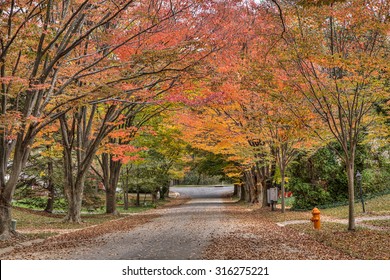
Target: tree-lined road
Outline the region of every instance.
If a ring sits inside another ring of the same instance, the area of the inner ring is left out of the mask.
[[[96,246],[89,248],[78,248],[68,257],[71,259],[176,259],[202,259],[202,252],[214,236],[227,232],[228,228],[222,223],[226,217],[224,204],[231,202],[231,198],[224,198],[233,192],[233,186],[215,187],[175,187],[170,190],[181,194],[179,196],[191,198],[191,200],[181,206],[160,210],[162,216],[144,225],[127,232],[123,232],[112,235],[105,236],[101,242],[95,242]]]
[[[194,187],[172,188],[172,191],[190,199],[185,204],[158,209],[136,214],[111,222],[106,223],[74,232],[70,235],[59,235],[47,240],[41,244],[25,247],[7,256],[12,259],[42,259],[135,260],[139,259],[150,260],[223,259],[347,259],[351,257],[324,244],[289,228],[279,226],[267,218],[268,209],[260,209],[256,207],[243,207],[232,200],[229,196],[233,191],[233,186],[215,187]],[[138,224],[131,227],[126,226],[128,222]],[[108,226],[112,230],[104,231]]]

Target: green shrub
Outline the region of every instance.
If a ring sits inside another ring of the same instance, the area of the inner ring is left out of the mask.
[[[93,210],[95,210],[104,207],[105,202],[104,198],[104,194],[90,193],[85,193],[82,202],[82,206],[85,207],[88,211]]]
[[[362,185],[363,193],[366,194],[373,194],[385,192],[385,191],[390,189],[390,172],[386,170],[382,169],[366,169],[362,171]]]
[[[330,177],[325,185],[326,190],[330,195],[333,201],[343,201],[347,199],[348,197],[348,184],[347,177],[345,172],[337,172],[339,173],[335,173],[333,177]]]
[[[347,178],[345,170],[345,165],[339,159],[335,151],[340,149],[337,143],[332,144],[333,148],[329,147],[330,146],[321,148],[311,155],[302,152],[289,168],[289,175],[294,178],[298,178],[301,182],[310,183],[315,183],[317,187],[312,187],[319,189],[326,190],[330,195],[334,201],[344,201],[348,196],[348,187]]]
[[[331,202],[331,197],[329,193],[322,188],[317,186],[312,186],[311,184],[302,182],[300,179],[291,179],[289,183],[288,189],[293,192],[293,196],[295,197],[292,208],[295,209],[310,209],[316,206],[326,204]]]
[[[26,198],[20,199],[16,201],[15,205],[26,208],[35,209],[44,209],[46,206],[48,198],[46,197],[29,197],[31,198]],[[62,198],[60,199],[55,199],[54,202],[54,209],[66,209],[67,205],[66,200]]]

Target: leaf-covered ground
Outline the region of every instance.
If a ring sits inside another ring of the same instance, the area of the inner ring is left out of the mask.
[[[276,214],[276,212],[270,212],[268,209],[254,210],[242,207],[233,207],[229,214],[230,216],[229,221],[236,223],[237,230],[224,236],[216,237],[204,253],[206,259],[249,259],[290,260],[303,259],[353,259],[353,257],[322,243],[317,241],[308,234],[286,227],[280,227],[268,217],[268,213]]]
[[[205,257],[209,259],[336,259],[390,259],[390,235],[389,220],[363,221],[359,223],[356,231],[352,232],[347,230],[347,226],[343,224],[323,221],[321,230],[317,231],[313,229],[313,225],[308,221],[311,216],[310,211],[299,212],[289,211],[282,213],[278,210],[273,212],[268,209],[260,209],[242,205],[230,212],[231,219],[237,225],[239,229],[224,236],[220,236],[215,238],[205,252]],[[390,195],[371,200],[368,205],[375,205],[374,209],[363,217],[376,217],[378,213],[387,214]],[[344,218],[348,213],[344,206],[324,211],[328,220]],[[298,220],[306,221],[305,223],[293,224],[282,227],[277,226],[275,222],[284,222]],[[362,228],[368,225],[372,228]]]
[[[45,212],[28,209],[14,208],[12,217],[18,221],[17,226],[18,236],[6,241],[0,241],[0,256],[2,259],[23,258],[36,258],[32,255],[46,254],[61,249],[83,246],[95,241],[94,239],[100,236],[111,233],[125,231],[148,222],[153,219],[159,216],[158,211],[153,210],[142,213],[138,213],[126,215],[88,214],[82,216],[82,223],[78,224],[63,223],[63,214],[50,214]],[[168,207],[172,207],[184,203],[186,199],[172,200],[158,207],[158,209]]]
[[[42,242],[25,247],[17,247],[10,254],[6,254],[1,258],[10,259],[37,259],[44,258],[46,254],[54,254],[64,249],[69,249],[81,246],[87,246],[92,243],[96,242],[96,238],[106,234],[115,233],[122,231],[127,231],[133,228],[144,224],[159,216],[157,213],[145,213],[144,214],[131,216],[107,222],[94,226],[63,234],[48,238]]]
[[[322,229],[319,231],[314,231],[311,224],[301,224],[288,226],[293,230],[305,233],[305,234],[327,246],[333,248],[350,256],[357,259],[372,260],[390,260],[390,230],[374,230],[365,228],[357,227],[356,231],[352,232],[347,230],[345,225],[343,225],[336,223],[325,223],[322,224]]]

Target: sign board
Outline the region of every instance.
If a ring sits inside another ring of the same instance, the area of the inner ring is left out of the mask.
[[[278,199],[278,188],[269,188],[271,189],[267,189],[267,201],[270,205],[272,200],[273,201],[276,202]]]

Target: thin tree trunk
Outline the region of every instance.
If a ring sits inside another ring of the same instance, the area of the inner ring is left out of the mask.
[[[86,174],[90,167],[92,162],[92,158],[96,151],[96,150],[92,152],[88,158],[84,162],[83,166],[80,166],[77,170],[77,174],[73,175],[73,169],[72,154],[71,149],[65,146],[63,152],[64,164],[64,190],[68,205],[68,211],[67,215],[64,220],[71,223],[81,223],[81,212],[82,200],[84,189],[84,185]]]
[[[247,184],[245,184],[245,189],[246,187],[245,192],[245,198],[246,202],[250,203],[251,201],[251,195],[250,186]]]
[[[68,210],[67,215],[64,219],[65,222],[76,223],[81,223],[81,208],[82,198],[84,187],[83,174],[78,173],[76,176],[73,176],[73,161],[71,147],[64,145],[63,154],[64,181],[64,190],[68,205]],[[63,142],[65,136],[63,134]]]
[[[245,184],[240,184],[240,195],[239,200],[241,201],[245,201],[246,195],[245,191],[246,192]]]
[[[347,170],[348,183],[349,205],[349,211],[348,226],[348,230],[354,231],[356,229],[355,224],[354,204],[354,160],[352,159],[348,161],[347,162],[346,166]]]
[[[233,196],[237,196],[238,192],[239,184],[237,183],[234,184],[234,189]]]
[[[137,189],[136,192],[137,190],[136,197],[136,206],[139,207],[140,205],[140,187],[141,186],[137,185]]]
[[[128,210],[129,208],[129,203],[128,194],[128,190],[127,185],[126,188],[125,186],[123,190],[124,194],[123,193],[124,197],[124,210]]]
[[[47,163],[48,177],[48,183],[47,190],[49,191],[49,195],[46,207],[44,211],[50,213],[52,213],[54,208],[55,190],[53,182],[53,162],[49,160],[48,165]]]
[[[170,180],[169,182],[165,182],[167,183],[162,187],[160,195],[160,200],[164,200],[167,195],[168,197],[167,193],[168,194],[171,182]]]
[[[123,180],[123,184],[124,200],[124,210],[128,210],[129,206],[129,198],[128,194],[129,190],[128,182],[129,178],[129,170],[127,166],[126,169],[126,177],[125,179],[121,179]]]
[[[285,213],[285,183],[284,185],[285,177],[285,168],[282,163],[280,167],[281,177],[281,209],[282,207],[281,212],[284,213]]]
[[[252,203],[257,204],[259,203],[259,198],[261,191],[261,176],[257,169],[256,164],[252,169],[252,174],[254,182],[254,188],[253,192]]]
[[[154,192],[153,190],[151,194],[152,198],[152,204],[155,204],[157,201],[157,192],[155,189]]]

